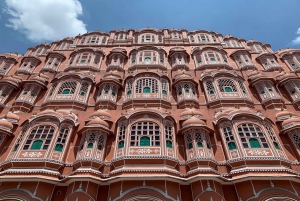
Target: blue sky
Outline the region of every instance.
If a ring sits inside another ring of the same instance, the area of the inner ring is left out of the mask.
[[[160,28],[184,28],[190,31],[201,29],[215,31],[224,35],[228,34],[247,39],[255,39],[259,41],[271,44],[273,51],[286,47],[300,48],[300,0],[183,0],[0,0],[0,15],[0,53],[9,52],[17,52],[24,54],[28,47],[34,46],[42,42],[58,40],[68,36],[72,36],[94,30],[109,31],[113,29],[118,30],[122,28],[129,29],[129,28],[138,29],[146,27]]]

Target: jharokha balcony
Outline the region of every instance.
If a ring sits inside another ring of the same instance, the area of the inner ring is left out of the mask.
[[[235,73],[228,73],[224,70],[220,71],[215,71],[205,72],[201,74],[200,80],[203,82],[206,93],[207,103],[211,108],[215,108],[225,106],[242,106],[253,107],[254,104],[244,84],[244,79]]]
[[[138,107],[146,108],[149,107],[167,108],[171,108],[170,94],[169,85],[169,80],[167,76],[163,74],[158,74],[148,72],[150,73],[142,73],[131,75],[126,78],[126,86],[124,99],[123,104],[123,108],[126,109]]]

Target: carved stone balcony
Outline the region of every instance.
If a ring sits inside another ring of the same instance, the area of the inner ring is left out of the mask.
[[[165,94],[155,93],[133,93],[135,94],[126,95],[124,96],[123,109],[126,109],[138,107],[144,108],[151,107],[160,107],[168,109],[172,108],[171,107],[171,103],[169,95]]]

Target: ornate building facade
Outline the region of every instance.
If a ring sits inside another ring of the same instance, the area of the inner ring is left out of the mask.
[[[186,30],[145,28],[138,30],[123,30],[106,33],[96,31],[29,48],[25,55],[10,53],[0,55],[0,160],[0,200],[45,201],[211,201],[277,201],[282,200],[295,201],[300,200],[300,111],[300,79],[298,75],[300,68],[300,49],[282,49],[274,52],[268,44],[203,30],[190,32]]]

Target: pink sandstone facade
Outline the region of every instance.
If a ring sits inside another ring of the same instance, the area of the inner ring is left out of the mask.
[[[283,49],[274,53],[269,45],[252,40],[246,40],[209,31],[201,30],[190,32],[186,30],[145,28],[138,30],[123,30],[106,33],[97,31],[29,48],[25,55],[10,53],[0,55],[0,200],[45,201],[223,201],[300,201],[300,77],[300,49]]]

